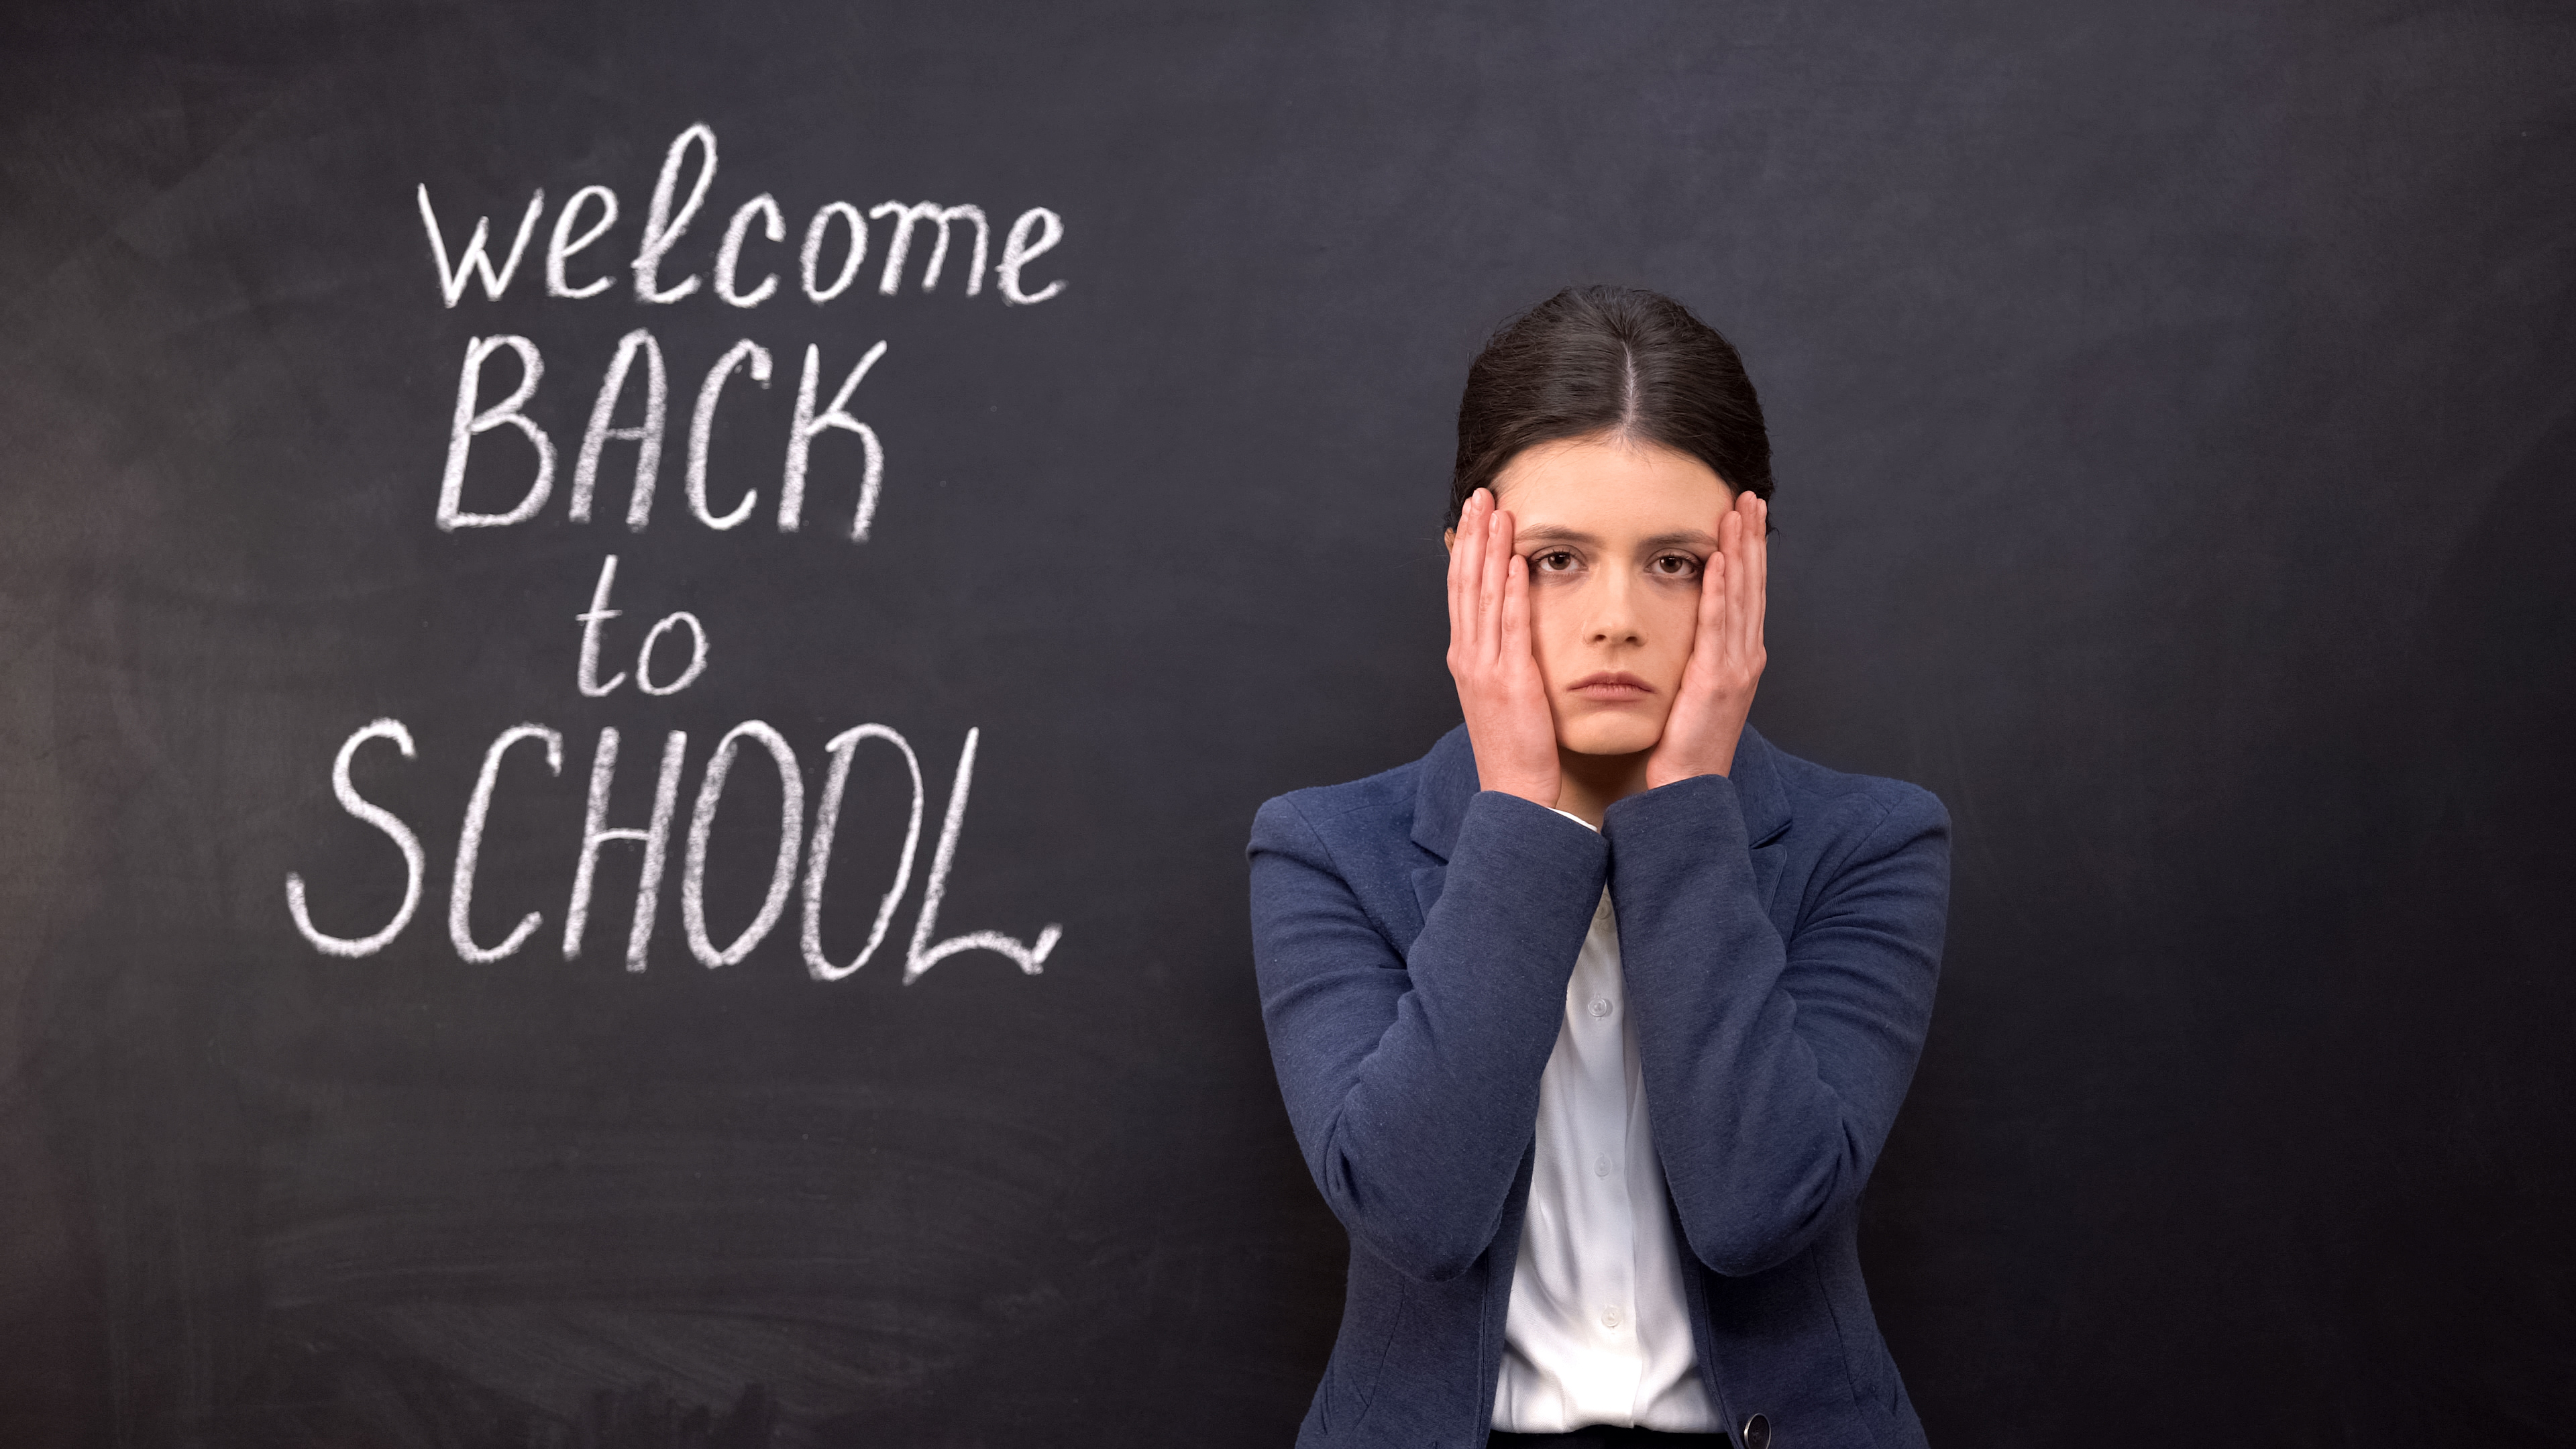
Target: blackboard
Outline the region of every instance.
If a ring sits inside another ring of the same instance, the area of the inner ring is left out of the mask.
[[[1729,333],[1763,392],[1779,464],[1770,664],[1754,722],[1792,753],[1934,789],[1958,829],[1948,961],[1929,1050],[1864,1212],[1876,1306],[1935,1443],[2568,1443],[2576,1412],[2571,706],[2576,17],[2542,5],[747,6],[273,4],[23,5],[3,21],[0,649],[0,1439],[21,1445],[1184,1445],[1287,1442],[1331,1340],[1345,1251],[1286,1134],[1251,988],[1240,847],[1258,801],[1413,759],[1456,719],[1441,655],[1439,519],[1463,366],[1499,319],[1570,281],[1659,287]],[[580,954],[562,949],[603,731],[620,737],[603,829],[644,828],[668,738],[683,732],[656,917],[629,970],[641,845],[602,845]],[[667,372],[656,497],[629,525],[649,360],[638,342],[577,522],[582,439],[621,340],[642,329]],[[523,725],[495,767],[461,947],[449,928],[458,853],[488,750]],[[537,454],[507,404],[531,355],[554,477],[523,521]],[[808,965],[807,842],[827,794],[840,806]],[[812,429],[795,529],[779,523],[800,416]],[[914,857],[874,955],[852,971],[911,837]]]

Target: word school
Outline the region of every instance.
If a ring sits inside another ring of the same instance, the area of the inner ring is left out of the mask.
[[[902,733],[874,722],[843,731],[825,745],[829,762],[808,835],[805,777],[794,750],[775,728],[754,719],[722,735],[706,763],[689,822],[680,879],[683,931],[692,956],[711,969],[741,962],[780,923],[803,868],[801,952],[812,979],[835,982],[859,971],[881,946],[912,879],[927,797],[918,756]],[[830,960],[821,937],[826,884],[850,774],[860,745],[873,739],[895,750],[910,777],[910,808],[901,853],[864,944],[846,964]],[[619,730],[605,726],[598,735],[561,944],[564,959],[576,959],[582,950],[603,847],[615,843],[641,846],[641,863],[626,949],[626,970],[645,970],[675,827],[688,735],[676,729],[666,734],[647,824],[613,827],[607,821],[621,745]],[[781,822],[769,888],[755,917],[730,942],[718,943],[710,929],[703,890],[714,824],[733,762],[747,744],[770,756],[781,780]],[[402,721],[384,717],[356,730],[344,741],[332,765],[333,790],[344,812],[387,836],[404,859],[403,901],[386,923],[365,937],[343,937],[317,926],[300,873],[285,876],[287,907],[296,929],[323,955],[359,959],[382,952],[409,927],[423,898],[428,856],[417,831],[392,812],[359,794],[350,772],[357,753],[372,741],[386,741],[406,760],[418,758],[413,737]],[[446,930],[458,957],[473,964],[497,961],[518,953],[543,926],[543,912],[529,911],[496,944],[479,943],[470,924],[478,861],[504,762],[522,742],[539,745],[547,771],[562,775],[564,736],[550,727],[528,722],[504,730],[489,744],[469,796],[450,879]],[[981,730],[971,727],[965,736],[905,957],[907,984],[949,956],[983,949],[1037,975],[1063,935],[1060,925],[1047,924],[1032,943],[987,929],[936,940],[939,915],[963,831]]]

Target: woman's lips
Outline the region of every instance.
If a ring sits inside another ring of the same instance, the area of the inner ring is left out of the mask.
[[[1568,692],[1584,698],[1601,702],[1624,702],[1642,699],[1655,691],[1638,676],[1623,672],[1598,672],[1579,679],[1568,687]]]

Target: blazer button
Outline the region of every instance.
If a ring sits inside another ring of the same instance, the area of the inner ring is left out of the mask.
[[[1743,1423],[1741,1436],[1743,1449],[1767,1449],[1770,1441],[1770,1428],[1766,1416],[1756,1413]]]

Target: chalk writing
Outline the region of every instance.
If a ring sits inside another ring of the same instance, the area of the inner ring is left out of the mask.
[[[810,978],[827,983],[852,976],[881,949],[911,885],[928,799],[914,746],[890,724],[863,723],[830,737],[809,821],[806,763],[784,731],[752,718],[723,733],[702,763],[679,868],[681,935],[691,956],[710,969],[743,962],[801,902],[800,951]],[[810,213],[795,260],[796,289],[812,306],[843,305],[873,255],[877,296],[894,297],[912,275],[921,293],[983,298],[988,275],[1005,307],[1036,306],[1064,293],[1062,276],[1031,289],[1027,270],[1064,240],[1063,217],[1043,205],[1020,210],[994,254],[992,219],[977,203],[830,200]],[[532,336],[497,331],[465,342],[432,517],[439,531],[508,529],[538,521],[553,498],[559,450],[529,409],[547,375],[545,351]],[[688,125],[666,147],[628,257],[632,305],[678,307],[703,293],[734,309],[753,310],[786,293],[779,273],[789,220],[773,193],[759,192],[732,209],[706,278],[683,259],[682,244],[716,192],[720,148],[713,128]],[[579,831],[564,821],[572,868],[560,947],[566,961],[580,958],[608,846],[639,846],[625,968],[646,970],[689,757],[689,734],[667,729],[643,823],[609,824],[622,736],[612,724],[597,733]],[[779,534],[800,532],[824,435],[849,433],[831,457],[832,497],[849,505],[848,541],[869,542],[883,494],[887,453],[877,427],[853,412],[860,387],[890,351],[882,339],[826,368],[822,342],[805,343],[771,518]],[[590,524],[608,444],[635,445],[623,519],[629,532],[650,526],[669,421],[671,356],[648,326],[627,330],[605,362],[573,463],[563,520]],[[861,743],[892,746],[911,785],[900,855],[863,944],[845,964],[832,961],[822,941],[828,870]],[[710,630],[693,609],[672,610],[611,646],[619,557],[605,555],[583,611],[572,673],[579,698],[664,699],[700,683],[710,669]],[[534,767],[516,746],[535,743],[550,777],[565,771],[565,734],[546,724],[522,721],[499,731],[484,748],[456,841],[446,916],[448,943],[463,962],[494,963],[521,953],[543,927],[545,912],[529,910],[488,946],[472,921],[478,867],[490,823]],[[342,742],[329,774],[340,809],[393,843],[404,871],[402,905],[373,931],[343,936],[318,924],[304,877],[289,871],[284,886],[291,924],[319,953],[352,960],[381,954],[406,932],[423,895],[430,853],[410,823],[358,791],[351,770],[364,745],[385,740],[409,763],[422,753],[405,723],[386,716],[359,727]],[[1063,937],[1054,923],[1027,940],[987,928],[940,938],[940,918],[963,839],[981,727],[966,728],[903,960],[906,983],[961,952],[991,952],[1036,975]],[[780,784],[780,825],[760,908],[728,939],[719,941],[705,894],[728,779],[741,756],[765,755]],[[746,336],[707,363],[688,420],[682,487],[691,519],[726,534],[762,514],[762,484],[729,476],[720,488],[710,453],[718,413],[737,382],[766,390],[777,368],[771,348]],[[441,306],[501,301],[516,282],[546,210],[546,189],[534,188],[502,254],[490,215],[444,223],[426,182],[413,191]],[[596,306],[614,292],[614,263],[583,255],[610,244],[626,211],[615,188],[594,182],[565,195],[542,248],[541,297]],[[471,469],[477,442],[503,451]]]
[[[925,793],[918,757],[902,733],[877,722],[846,730],[827,742],[825,784],[808,828],[804,767],[787,737],[764,721],[742,721],[721,737],[702,769],[685,845],[680,885],[684,933],[693,956],[710,968],[739,963],[777,926],[803,878],[801,947],[814,980],[839,980],[857,971],[878,950],[910,882],[924,815]],[[900,753],[911,782],[911,800],[902,853],[863,947],[847,966],[837,966],[823,953],[822,930],[828,868],[857,743],[883,739]],[[687,732],[667,732],[647,824],[617,827],[607,824],[621,746],[620,731],[611,725],[598,733],[568,899],[562,953],[567,961],[580,957],[606,845],[641,845],[626,963],[630,971],[645,970],[688,756]],[[745,742],[759,746],[776,768],[781,785],[781,821],[767,894],[752,921],[721,947],[712,937],[704,895],[714,824],[732,768]],[[981,730],[969,727],[962,744],[905,961],[906,982],[962,951],[988,950],[1037,975],[1063,935],[1050,923],[1030,942],[988,928],[937,940],[943,901],[962,845]],[[527,912],[497,945],[477,945],[470,918],[482,840],[495,808],[505,758],[522,740],[539,742],[549,774],[563,771],[563,735],[543,724],[522,723],[499,732],[486,749],[468,801],[454,861],[447,922],[451,945],[463,960],[486,964],[518,953],[542,926],[542,912]],[[403,931],[417,910],[429,859],[418,835],[402,818],[358,795],[348,776],[350,759],[370,739],[391,739],[406,759],[418,758],[408,730],[397,720],[379,719],[351,734],[336,758],[332,779],[343,810],[392,838],[404,860],[406,897],[392,919],[370,935],[352,938],[327,934],[312,922],[301,877],[286,877],[290,913],[305,938],[326,954],[357,959],[384,951]]]

